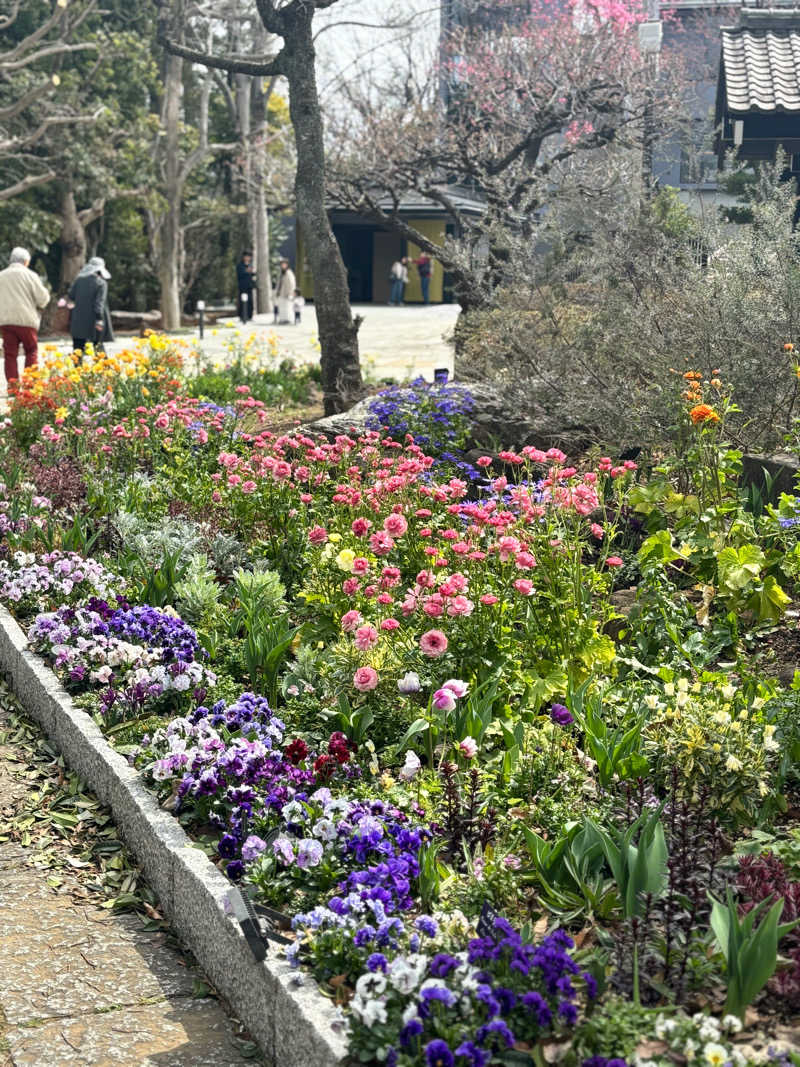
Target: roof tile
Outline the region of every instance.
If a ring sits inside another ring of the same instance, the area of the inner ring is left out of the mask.
[[[800,28],[758,29],[738,27],[722,29],[722,58],[724,66],[728,110],[732,112],[763,111],[800,111]]]

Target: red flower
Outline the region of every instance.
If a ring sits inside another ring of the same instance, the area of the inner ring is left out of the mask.
[[[297,765],[307,757],[309,750],[307,745],[302,739],[297,738],[288,745],[285,750],[285,755],[293,764]]]

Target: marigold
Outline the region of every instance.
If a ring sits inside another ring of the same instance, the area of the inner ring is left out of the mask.
[[[693,424],[697,425],[701,423],[708,422],[714,423],[719,421],[719,416],[711,406],[702,403],[696,405],[690,410],[689,415]]]

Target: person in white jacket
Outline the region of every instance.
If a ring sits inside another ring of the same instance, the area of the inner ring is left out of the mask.
[[[280,272],[275,292],[278,308],[278,321],[282,324],[289,324],[293,319],[293,314],[290,315],[291,307],[294,300],[296,285],[295,275],[286,259],[280,259]]]
[[[41,313],[50,300],[50,293],[36,272],[29,269],[30,254],[25,248],[17,247],[11,252],[9,266],[0,273],[0,329],[2,333],[5,377],[8,383],[19,378],[18,359],[20,345],[24,350],[26,368],[36,364],[38,355],[38,335]]]

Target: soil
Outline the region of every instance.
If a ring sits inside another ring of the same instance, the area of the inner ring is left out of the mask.
[[[791,625],[780,627],[763,636],[758,643],[758,657],[764,671],[778,678],[783,685],[791,685],[796,670],[800,669],[800,628],[793,621]]]

